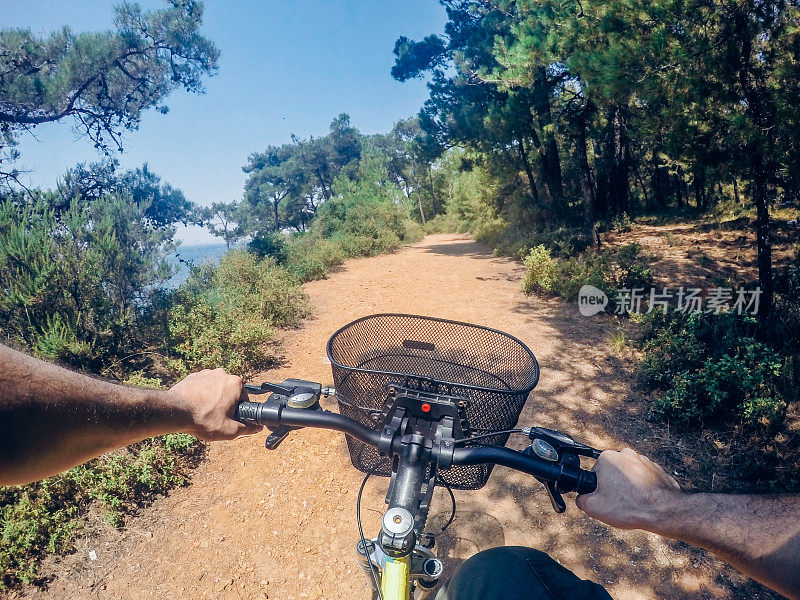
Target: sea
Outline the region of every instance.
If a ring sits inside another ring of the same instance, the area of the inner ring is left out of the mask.
[[[215,244],[191,245],[181,245],[174,253],[166,258],[172,267],[178,267],[178,271],[164,284],[167,289],[174,289],[178,287],[187,280],[190,273],[191,265],[198,266],[205,263],[217,263],[228,249],[225,243],[213,243]]]

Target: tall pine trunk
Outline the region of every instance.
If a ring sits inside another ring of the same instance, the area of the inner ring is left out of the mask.
[[[595,224],[596,212],[596,197],[592,179],[591,169],[588,161],[586,124],[590,114],[595,108],[591,102],[587,102],[585,106],[573,121],[573,135],[575,146],[576,160],[579,172],[579,176],[584,209],[583,229],[588,244],[599,247],[600,243]]]
[[[523,137],[521,135],[518,140],[518,149],[520,160],[527,177],[532,199],[534,203],[539,203],[539,198],[538,190],[535,179],[525,146]]]
[[[600,186],[598,203],[602,205],[606,212],[614,215],[630,212],[630,171],[631,165],[630,142],[628,138],[625,117],[620,107],[613,105],[607,110],[607,126],[604,153],[604,160],[605,172]]]
[[[563,180],[560,159],[557,142],[552,132],[550,131],[553,121],[550,99],[551,85],[548,81],[546,67],[541,67],[538,71],[533,88],[533,107],[536,114],[538,129],[543,147],[540,156],[540,164],[543,184],[546,193],[553,206],[560,212],[566,210],[563,187]]]
[[[751,168],[753,199],[756,209],[757,256],[759,279],[761,294],[759,306],[759,318],[762,324],[768,320],[772,310],[774,291],[772,265],[772,252],[771,227],[769,209],[769,195],[768,172],[763,155],[758,151],[752,157]]]

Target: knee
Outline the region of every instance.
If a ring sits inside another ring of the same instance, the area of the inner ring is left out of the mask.
[[[493,573],[500,573],[504,571],[519,572],[520,566],[525,566],[531,561],[552,561],[548,554],[532,548],[517,546],[506,546],[493,548],[479,552],[468,559],[460,568],[464,568],[479,570],[487,569]]]
[[[530,567],[530,564],[553,560],[546,554],[531,548],[510,546],[494,548],[477,553],[464,562],[449,581],[445,585],[437,596],[437,600],[506,600],[513,599],[547,597],[538,593],[540,586]]]

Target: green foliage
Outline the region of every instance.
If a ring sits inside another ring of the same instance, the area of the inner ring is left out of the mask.
[[[318,211],[313,230],[325,238],[339,241],[348,256],[370,256],[398,247],[406,235],[406,221],[410,218],[408,206],[404,204],[402,195],[396,184],[389,180],[387,170],[381,163],[381,156],[371,154],[359,163],[356,176],[352,178],[341,176],[334,181],[335,196],[323,204]]]
[[[137,129],[143,111],[153,108],[166,112],[163,102],[167,95],[177,87],[196,92],[202,90],[202,76],[215,72],[219,53],[213,44],[198,33],[203,17],[203,5],[193,0],[171,2],[168,8],[144,12],[136,3],[123,3],[115,9],[115,31],[76,34],[65,27],[45,38],[39,38],[27,29],[2,29],[0,33],[0,157],[13,159],[16,155],[10,149],[19,133],[40,124],[72,117],[78,130],[90,137],[97,147],[106,150],[110,145],[121,148],[121,131]],[[13,179],[16,175],[13,171],[4,173]]]
[[[489,245],[495,245],[500,242],[509,226],[508,222],[499,215],[492,203],[486,200],[498,197],[499,182],[483,167],[475,165],[467,171],[456,171],[453,177],[447,207],[447,213],[449,217],[458,223],[458,232],[470,232],[476,240]]]
[[[171,367],[180,375],[196,369],[222,367],[229,371],[245,376],[269,365],[275,359],[269,347],[277,327],[293,326],[308,313],[307,301],[295,278],[287,270],[277,266],[272,259],[259,259],[254,255],[238,249],[227,253],[217,266],[206,265],[194,271],[187,282],[176,293],[176,298],[169,312],[170,346],[174,354],[170,362]]]
[[[127,515],[172,488],[186,484],[189,470],[202,456],[204,446],[193,437],[183,434],[171,434],[146,440],[130,447],[101,457],[64,473],[33,484],[0,488],[0,589],[37,581],[40,576],[39,563],[45,554],[59,554],[71,551],[74,536],[85,524],[92,506],[99,508],[109,526],[122,526]]]
[[[486,2],[444,0],[448,19],[443,31],[415,41],[403,36],[396,41],[393,75],[399,82],[428,75],[430,94],[420,113],[417,146],[445,158],[456,147],[495,178],[497,191],[478,195],[486,214],[459,220],[473,222],[469,229],[500,251],[511,255],[544,242],[528,239],[531,233],[555,223],[582,228],[583,245],[596,243],[595,220],[607,221],[619,233],[629,232],[631,215],[652,210],[698,214],[732,202],[737,213],[744,204],[754,204],[759,238],[759,282],[764,292],[764,316],[771,312],[771,253],[763,237],[770,228],[770,213],[779,198],[798,198],[800,176],[798,79],[799,6],[796,1],[754,2],[685,2],[610,0],[582,3],[529,0]]]
[[[606,281],[610,282],[616,289],[627,288],[625,289],[642,288],[647,289],[651,287],[653,282],[653,277],[650,265],[653,259],[642,251],[642,247],[634,242],[619,247],[606,250],[602,253],[606,259]]]
[[[295,275],[299,280],[304,282],[323,278],[335,267],[343,263],[348,256],[341,244],[336,241],[326,239],[312,233],[307,233],[295,236],[289,241],[288,248],[287,269]]]
[[[599,252],[593,250],[565,259],[555,259],[543,244],[533,248],[523,261],[527,270],[523,283],[523,288],[526,293],[542,292],[573,300],[577,298],[578,292],[583,285],[591,285],[604,291],[610,298],[614,299],[618,289],[649,288],[652,284],[652,276],[649,265],[652,259],[642,253],[641,247],[636,244],[629,244],[624,246],[607,249]]]
[[[279,265],[283,265],[287,261],[289,252],[286,237],[280,233],[270,232],[258,232],[248,244],[248,251],[261,258],[270,257]]]
[[[462,232],[462,224],[454,213],[448,212],[446,213],[440,214],[426,222],[424,227],[424,231],[429,234],[452,233],[457,233]]]
[[[223,238],[229,250],[232,244],[245,237],[245,232],[239,221],[241,209],[238,203],[234,202],[228,203],[214,202],[211,207],[204,209],[201,214],[203,220],[210,233],[216,236]]]
[[[128,193],[110,193],[91,200],[76,199],[58,217],[50,206],[57,198],[51,193],[37,193],[33,200],[11,195],[0,199],[0,288],[8,291],[0,300],[0,334],[49,359],[56,359],[97,372],[113,361],[157,342],[157,332],[151,324],[156,315],[146,313],[162,295],[157,287],[172,275],[164,257],[174,246],[172,239],[175,229],[154,222],[147,214],[148,202],[134,203]]]
[[[627,213],[623,213],[615,217],[612,222],[611,227],[612,231],[619,233],[627,233],[631,231],[633,223],[630,217]]]
[[[357,168],[366,140],[350,123],[349,115],[341,114],[332,121],[328,135],[306,141],[293,138],[291,143],[268,147],[264,152],[251,154],[243,169],[248,175],[238,218],[244,232],[258,236],[270,231],[277,233],[286,228],[304,231],[320,203],[331,199],[334,195],[334,183],[338,177],[346,177]]]
[[[664,391],[654,404],[655,414],[682,425],[722,422],[770,427],[782,422],[790,396],[787,379],[790,375],[786,356],[756,339],[757,324],[752,318],[731,313],[712,314],[696,313],[689,314],[673,313],[669,317],[653,316],[644,346],[645,358],[642,364],[642,372],[647,383]]]
[[[523,259],[523,263],[526,269],[526,273],[523,282],[523,290],[528,294],[536,292],[541,292],[554,293],[558,285],[560,274],[558,266],[544,245],[539,245],[531,250],[529,254]]]

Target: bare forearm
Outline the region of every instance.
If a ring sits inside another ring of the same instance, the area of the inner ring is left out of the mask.
[[[692,494],[679,492],[664,495],[643,529],[705,548],[753,578],[794,599],[800,599],[800,495],[766,496],[706,494]]]
[[[800,599],[800,495],[770,496],[759,496],[682,493],[678,484],[663,468],[627,447],[619,452],[604,451],[595,464],[598,484],[595,493],[578,496],[577,505],[589,515],[615,527],[626,529],[643,529],[705,548],[753,578],[793,599]]]
[[[91,378],[30,357],[0,345],[0,484],[6,485],[31,481],[65,470],[109,450],[158,434],[186,430],[191,422],[191,414],[171,393],[131,388]]]

